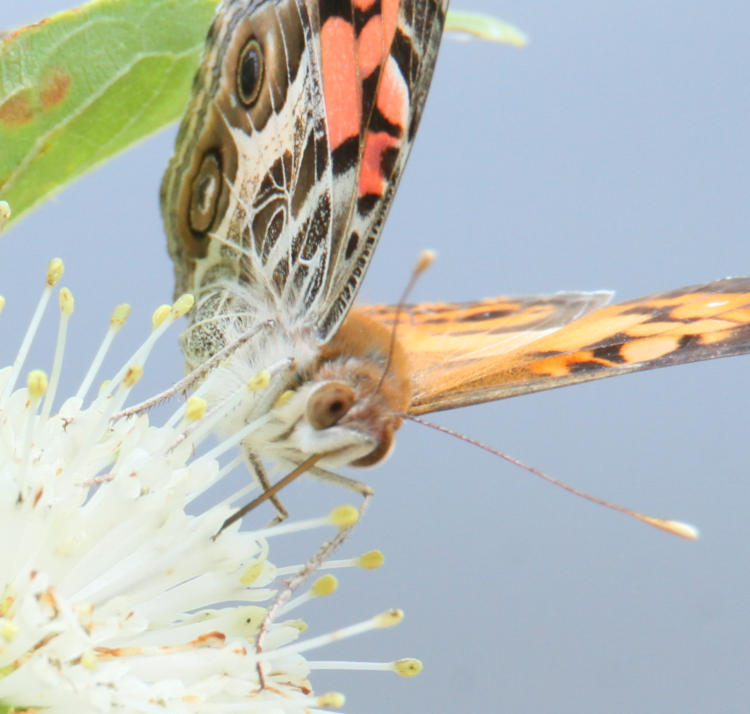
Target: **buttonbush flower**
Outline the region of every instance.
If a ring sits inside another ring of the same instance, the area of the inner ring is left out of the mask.
[[[51,374],[25,369],[26,358],[43,313],[63,272],[62,261],[50,261],[42,296],[13,364],[0,370],[0,711],[36,709],[52,712],[305,712],[343,704],[339,693],[315,694],[309,678],[312,668],[390,669],[407,676],[419,672],[419,662],[408,659],[393,663],[309,662],[302,654],[337,639],[400,621],[401,613],[395,610],[338,631],[304,639],[302,621],[284,618],[313,598],[334,592],[337,580],[326,573],[304,595],[295,592],[344,538],[360,514],[353,506],[339,508],[326,517],[271,526],[260,531],[242,530],[235,524],[214,537],[230,514],[235,496],[197,512],[193,502],[237,465],[236,439],[225,440],[203,455],[196,455],[221,407],[211,411],[200,397],[189,398],[161,427],[150,422],[148,413],[126,414],[121,411],[157,340],[193,303],[188,296],[154,312],[154,327],[147,340],[91,400],[88,396],[103,359],[129,311],[125,304],[115,308],[105,338],[76,394],[59,402],[56,393],[65,353],[65,337],[75,301],[67,288],[59,290],[60,325]],[[276,567],[269,559],[268,536],[324,528],[335,529],[321,549],[319,536],[311,539],[305,566]],[[375,550],[359,558],[329,562],[326,567],[378,567],[383,557]]]

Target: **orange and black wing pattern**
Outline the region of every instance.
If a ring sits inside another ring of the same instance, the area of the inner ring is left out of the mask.
[[[394,306],[359,306],[359,310],[378,322],[392,328],[399,314],[396,338],[407,354],[411,373],[412,396],[409,413],[418,414],[458,407],[631,372],[750,352],[750,278],[729,278],[602,307],[609,293],[562,293],[554,295],[517,298],[500,297],[472,303],[452,304],[445,303],[404,306],[398,314]]]

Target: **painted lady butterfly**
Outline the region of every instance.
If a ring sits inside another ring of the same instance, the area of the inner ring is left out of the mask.
[[[567,293],[519,298],[496,298],[468,304],[351,307],[380,232],[422,112],[445,20],[447,0],[224,0],[213,23],[193,93],[162,188],[162,207],[177,278],[176,293],[193,292],[198,301],[182,343],[188,367],[195,369],[256,326],[258,333],[221,365],[223,395],[243,388],[250,378],[268,369],[269,387],[249,394],[224,427],[234,430],[257,420],[258,426],[244,443],[248,464],[264,483],[261,457],[304,468],[321,477],[330,466],[375,464],[386,456],[404,415],[421,414],[635,371],[750,351],[750,278],[727,279],[605,307],[609,293]]]

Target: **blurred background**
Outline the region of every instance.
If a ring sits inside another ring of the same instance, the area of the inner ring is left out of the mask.
[[[391,460],[375,470],[358,473],[376,488],[374,505],[341,554],[382,548],[387,562],[378,572],[344,572],[339,592],[300,611],[316,635],[397,605],[407,612],[401,626],[314,652],[312,659],[388,660],[410,655],[422,658],[426,669],[415,681],[384,674],[321,672],[311,678],[318,691],[343,690],[349,712],[434,711],[702,713],[747,711],[750,638],[747,514],[750,504],[750,475],[747,463],[749,358],[743,357],[638,374],[436,415],[434,420],[505,451],[581,488],[650,514],[687,520],[701,527],[701,541],[684,542],[582,501],[464,443],[417,425],[405,424]],[[567,2],[465,0],[455,8],[488,11],[519,25],[531,38],[525,50],[446,38],[420,132],[360,299],[391,303],[399,297],[418,251],[433,247],[439,259],[414,290],[414,300],[465,300],[497,295],[612,288],[622,300],[730,275],[750,274],[748,188],[750,167],[748,6],[734,2],[577,1]],[[59,254],[67,263],[65,281],[77,298],[65,376],[75,389],[117,303],[130,300],[134,310],[110,369],[145,337],[153,308],[171,299],[173,278],[158,210],[158,184],[175,140],[173,127],[78,182],[1,238],[0,290],[8,299],[3,319],[2,359],[11,360],[41,288],[47,259]],[[285,491],[284,502],[296,518],[324,512],[352,495],[306,480]],[[141,397],[165,387],[183,373],[175,332],[162,345],[146,372]],[[69,6],[65,0],[0,1],[0,25],[7,29]],[[274,542],[274,563],[297,563],[309,554],[310,544],[290,538]],[[48,368],[57,318],[50,318],[33,364]]]

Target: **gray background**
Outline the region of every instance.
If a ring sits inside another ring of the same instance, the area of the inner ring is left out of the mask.
[[[468,445],[418,426],[405,425],[389,463],[365,475],[378,491],[375,506],[343,552],[382,547],[388,560],[379,573],[345,572],[339,593],[304,610],[315,634],[392,606],[404,607],[408,617],[400,627],[317,651],[312,659],[390,659],[411,654],[425,660],[425,673],[410,681],[383,674],[320,673],[312,679],[318,690],[341,689],[348,694],[347,712],[434,711],[706,713],[749,711],[748,505],[747,357],[618,378],[435,416],[437,420],[608,499],[654,514],[692,521],[702,528],[703,540],[689,544],[575,499]],[[525,28],[533,42],[524,50],[448,40],[444,45],[418,140],[361,297],[384,302],[398,298],[419,249],[434,247],[440,258],[413,293],[417,300],[469,299],[495,295],[613,287],[623,299],[715,278],[750,273],[747,196],[750,155],[747,130],[750,53],[747,6],[738,2],[571,2],[464,0],[462,7],[495,12]],[[171,129],[74,185],[1,239],[0,286],[10,301],[3,318],[2,354],[9,360],[39,289],[46,259],[61,254],[69,265],[65,281],[79,298],[69,356],[86,360],[98,342],[112,304],[133,300],[134,317],[123,343],[140,339],[152,308],[171,297],[172,277],[158,213],[157,188],[175,133]],[[350,496],[308,481],[290,488],[284,499],[295,516],[316,513]],[[174,335],[166,340],[146,377],[145,391],[158,389],[182,372]],[[35,20],[67,2],[1,0],[1,26]],[[276,543],[276,563],[296,562],[309,548],[301,539]],[[67,377],[75,386],[82,368],[70,359]]]

